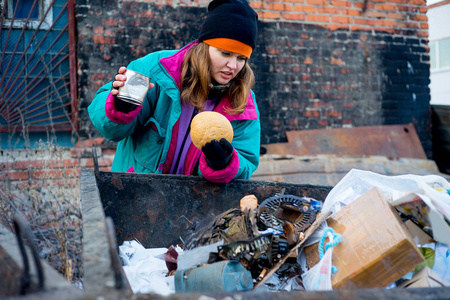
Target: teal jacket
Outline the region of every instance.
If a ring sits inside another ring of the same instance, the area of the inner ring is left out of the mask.
[[[115,156],[112,167],[112,171],[121,172],[132,170],[138,173],[168,173],[171,165],[176,144],[178,129],[178,121],[181,111],[180,95],[181,67],[186,52],[196,41],[179,50],[165,50],[149,54],[130,63],[127,68],[148,76],[155,85],[153,89],[149,90],[142,106],[127,114],[115,110],[113,97],[110,93],[112,82],[105,85],[98,90],[92,102],[88,108],[89,115],[94,125],[106,139],[118,142]],[[223,170],[214,170],[209,167],[203,154],[193,144],[189,149],[186,159],[185,175],[201,175],[212,182],[229,182],[234,178],[249,179],[258,166],[259,162],[260,142],[260,126],[259,113],[253,91],[250,91],[246,109],[241,115],[231,115],[226,112],[231,106],[229,100],[225,97],[220,100],[214,111],[220,112],[230,120],[234,131],[232,144],[234,151],[232,158],[228,166]]]

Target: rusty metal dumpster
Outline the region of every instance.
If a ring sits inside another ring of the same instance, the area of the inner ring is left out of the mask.
[[[179,243],[189,227],[190,221],[196,218],[203,218],[211,214],[218,214],[228,209],[239,205],[239,200],[245,195],[254,194],[260,201],[280,193],[311,197],[318,200],[324,200],[331,187],[248,180],[235,180],[226,184],[217,184],[209,182],[199,177],[187,176],[105,172],[96,170],[83,169],[81,173],[81,195],[83,219],[83,260],[85,293],[97,295],[107,295],[121,298],[131,295],[117,252],[117,246],[128,240],[138,239],[145,248],[156,247],[167,247]],[[339,298],[352,299],[366,298],[371,299],[442,299],[450,297],[450,288],[422,288],[418,289],[369,289],[324,291],[316,292],[312,291],[281,293],[251,291],[227,296],[251,299],[285,299],[335,299]],[[223,299],[227,294],[215,294],[179,293],[160,298],[169,299],[198,299],[201,294],[217,299]],[[157,298],[161,296],[140,294],[138,299]]]

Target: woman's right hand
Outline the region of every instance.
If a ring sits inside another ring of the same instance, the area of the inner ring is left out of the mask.
[[[115,96],[117,96],[119,92],[119,90],[118,89],[123,86],[125,81],[126,81],[126,77],[124,74],[126,70],[126,67],[122,66],[123,67],[120,67],[117,74],[115,75],[114,80],[112,84],[113,88],[111,90],[111,94]]]

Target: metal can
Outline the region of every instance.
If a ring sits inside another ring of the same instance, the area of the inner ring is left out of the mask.
[[[142,106],[150,84],[150,77],[129,69],[128,68],[124,74],[127,78],[123,86],[119,88],[119,93],[117,96],[120,100],[131,103],[137,105]]]

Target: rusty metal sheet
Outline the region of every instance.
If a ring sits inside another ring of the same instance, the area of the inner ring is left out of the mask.
[[[241,198],[249,194],[254,194],[260,202],[272,196],[282,193],[310,197],[323,201],[331,188],[330,186],[317,186],[275,182],[268,182],[253,180],[235,180],[226,184],[220,184],[209,182],[200,177],[193,176],[99,172],[96,180],[100,198],[104,208],[105,215],[111,217],[114,223],[117,236],[117,242],[120,246],[123,241],[137,239],[146,247],[166,247],[179,243],[181,238],[185,238],[188,229],[194,220],[201,220],[209,216],[221,213],[232,207],[238,207]],[[82,197],[82,202],[92,197]],[[86,176],[82,172],[82,177]]]
[[[284,143],[263,145],[268,154],[290,154],[298,156],[304,156],[322,154],[333,154],[339,156],[385,156],[391,158],[410,158],[427,159],[426,155],[413,125],[408,123],[407,125],[394,125],[348,128],[318,129],[286,132],[288,143]]]

